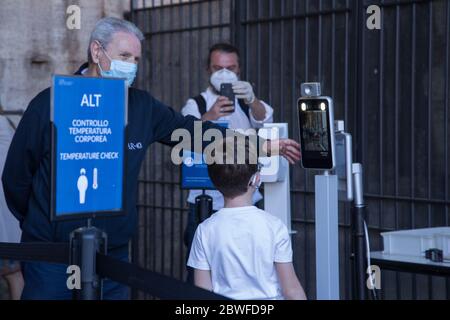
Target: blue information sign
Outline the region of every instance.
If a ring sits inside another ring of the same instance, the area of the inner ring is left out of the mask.
[[[189,151],[184,151],[183,155],[182,176],[182,189],[199,189],[210,190],[215,188],[209,176],[207,166],[205,161],[203,155],[194,153]]]
[[[183,151],[183,162],[181,172],[182,177],[181,188],[186,189],[215,190],[215,188],[209,176],[208,171],[207,165],[203,155],[195,153],[188,151]],[[215,123],[220,126],[227,128],[229,127],[229,123],[226,121],[216,121]]]
[[[100,214],[118,214],[123,212],[124,206],[124,186],[123,182],[125,157],[124,149],[127,120],[127,88],[124,80],[118,79],[94,78],[71,76],[57,76],[53,76],[51,121],[53,125],[52,146],[53,150],[52,165],[52,219],[56,220],[98,216]]]

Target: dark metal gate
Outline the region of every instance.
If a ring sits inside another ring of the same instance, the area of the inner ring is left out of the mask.
[[[301,81],[321,81],[325,94],[333,96],[336,106],[336,118],[346,120],[347,130],[354,135],[354,158],[364,164],[366,197],[369,205],[368,219],[372,250],[382,250],[381,231],[449,225],[449,55],[450,3],[446,0],[217,0],[205,1],[141,0],[132,2],[131,18],[146,34],[144,58],[137,86],[148,90],[159,99],[179,110],[187,99],[204,90],[207,85],[206,58],[208,47],[218,41],[233,41],[242,51],[244,77],[255,84],[259,96],[275,107],[275,121],[289,122],[291,136],[298,138],[294,109]],[[139,193],[140,232],[133,245],[133,259],[144,267],[183,279],[186,251],[183,245],[183,231],[187,218],[185,202],[187,194],[179,189],[179,169],[171,164],[169,149],[159,145],[151,147],[141,174]],[[291,170],[293,228],[299,232],[294,239],[295,266],[309,297],[315,297],[314,177],[297,166]],[[448,299],[450,295],[449,279],[384,271],[382,275],[382,296],[386,299]],[[350,239],[350,213],[347,205],[341,204],[340,233],[341,298],[351,298]],[[378,4],[382,10],[382,30],[370,30],[366,27],[367,5]]]

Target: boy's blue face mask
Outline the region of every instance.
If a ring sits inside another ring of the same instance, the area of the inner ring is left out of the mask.
[[[106,71],[102,70],[99,62],[98,64],[102,77],[118,78],[122,78],[126,79],[126,84],[130,87],[133,83],[136,77],[138,66],[137,68],[137,64],[123,61],[119,60],[112,60],[102,46],[102,50],[111,62],[110,70]]]

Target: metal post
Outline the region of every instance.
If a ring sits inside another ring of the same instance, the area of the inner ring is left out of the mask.
[[[284,180],[279,182],[271,183],[266,183],[264,186],[264,210],[280,218],[287,227],[290,233],[293,234],[296,232],[292,230],[291,221],[291,214],[290,189],[290,185],[289,174],[287,174]]]
[[[262,157],[258,159],[259,163],[262,165],[261,174],[261,179],[264,184],[264,210],[276,216],[286,225],[291,234],[295,234],[296,232],[292,230],[291,219],[290,179],[289,170],[289,164],[287,160],[279,156],[267,158]],[[265,124],[263,129],[260,129],[258,133],[260,137],[271,140],[282,139],[287,139],[289,130],[287,123],[276,123],[274,124]]]
[[[211,216],[213,211],[213,200],[211,196],[207,195],[206,195],[204,191],[203,194],[199,196],[195,199],[195,206],[199,225],[200,224]]]
[[[96,271],[96,256],[98,252],[107,253],[107,234],[98,229],[91,226],[80,228],[72,232],[70,236],[70,249],[71,251],[70,264],[78,266],[81,272],[81,286],[80,290],[75,289],[73,292],[73,300],[101,300],[102,296],[102,282]]]
[[[327,172],[323,175],[317,175],[315,179],[316,241],[316,273],[317,295],[317,300],[339,300],[340,296],[339,291],[339,249],[338,226],[338,180],[336,175],[331,175]]]
[[[353,295],[354,299],[363,300],[367,299],[367,291],[366,282],[367,276],[366,250],[365,243],[364,224],[366,212],[366,204],[364,203],[363,192],[363,170],[362,165],[357,163],[358,164],[353,164],[352,168],[354,180],[354,189],[355,193],[354,200],[354,204],[352,212],[352,224],[351,226],[353,242],[353,267],[354,281],[353,288],[354,293]]]

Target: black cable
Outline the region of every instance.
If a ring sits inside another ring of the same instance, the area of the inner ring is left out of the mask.
[[[101,276],[116,281],[145,292],[155,297],[162,299],[185,300],[230,300],[224,297],[163,275],[149,271],[132,264],[120,261],[109,256],[97,252],[97,273]],[[0,243],[0,258],[18,261],[36,261],[69,265],[70,261],[70,248],[68,243]]]
[[[363,221],[364,225],[364,231],[366,239],[366,245],[368,268],[370,268],[371,264],[370,248],[370,244],[368,230],[367,223],[364,219]],[[377,301],[380,300],[377,294],[377,292],[375,286],[373,286],[372,279],[372,274],[370,274],[370,280],[372,285],[372,289],[370,291],[372,295],[372,299]]]

